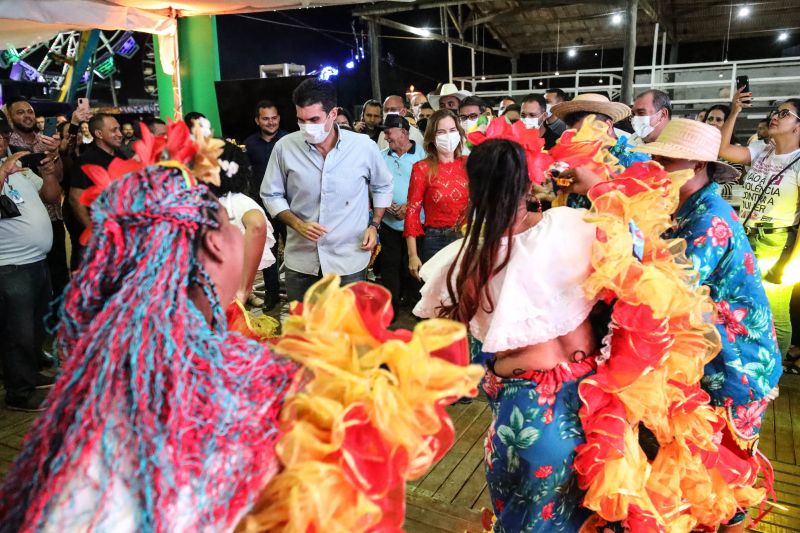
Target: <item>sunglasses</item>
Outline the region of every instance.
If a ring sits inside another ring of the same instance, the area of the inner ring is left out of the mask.
[[[800,121],[800,116],[788,109],[782,109],[780,110],[776,110],[771,113],[769,117],[770,119],[777,116],[779,119],[783,119],[789,116],[791,116]]]

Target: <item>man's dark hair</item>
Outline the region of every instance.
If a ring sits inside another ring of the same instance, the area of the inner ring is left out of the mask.
[[[372,99],[368,99],[370,100],[365,101],[362,107],[362,116],[363,116],[364,109],[365,111],[367,107],[378,107],[382,110],[382,105],[379,101]]]
[[[266,100],[261,100],[256,104],[254,112],[256,118],[260,115],[260,110],[266,108],[274,108],[278,110],[277,106],[271,100],[265,99]]]
[[[545,91],[545,93],[552,93],[556,94],[558,98],[559,98],[563,101],[568,101],[568,96],[562,89],[558,88],[550,88]]]
[[[501,98],[500,99],[498,103],[501,103],[505,100],[510,100],[515,104],[517,103],[515,98],[514,97],[509,95],[510,96],[505,96]]]
[[[515,111],[519,113],[521,113],[521,108],[520,104],[514,104],[508,105],[504,110],[503,116],[509,112],[510,111]]]
[[[571,128],[578,122],[586,117],[590,115],[595,115],[596,120],[605,121],[612,121],[611,117],[600,113],[591,112],[587,111],[575,111],[565,115],[563,120],[567,127]]]
[[[92,136],[95,136],[95,131],[103,128],[105,119],[108,118],[113,118],[112,115],[104,113],[96,113],[89,119],[88,124],[89,130]]]
[[[157,124],[166,126],[166,122],[159,118],[155,117],[147,117],[141,120],[151,133],[155,134],[155,126]]]
[[[672,106],[670,98],[665,92],[655,89],[649,89],[636,96],[635,100],[648,95],[652,95],[654,110],[659,111],[662,109],[667,109],[667,114],[668,118],[672,119]]]
[[[486,104],[484,100],[478,97],[470,96],[465,98],[461,101],[459,106],[459,110],[465,107],[470,106],[478,106],[481,113],[485,110]]]
[[[14,104],[22,102],[30,103],[28,99],[25,97],[21,95],[17,95],[8,99],[6,102],[6,109],[10,112]]]
[[[292,97],[293,104],[298,107],[307,107],[316,104],[321,104],[322,110],[328,113],[337,106],[337,95],[335,87],[332,83],[314,78],[309,78],[300,83],[294,91]]]
[[[184,121],[191,131],[194,122],[200,118],[208,118],[200,112],[193,111],[184,115]]]
[[[539,104],[542,110],[546,109],[547,103],[543,95],[535,93],[532,93],[525,96],[522,101],[522,104],[535,102]]]
[[[429,102],[425,102],[418,107],[421,109],[433,109]]]

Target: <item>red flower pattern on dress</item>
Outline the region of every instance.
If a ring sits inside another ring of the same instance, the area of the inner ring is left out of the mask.
[[[543,465],[536,470],[534,474],[536,478],[543,479],[547,477],[552,474],[553,470],[552,465]]]
[[[707,234],[711,239],[712,246],[726,246],[729,240],[733,235],[732,231],[725,221],[719,217],[715,216],[711,219],[712,227],[707,230]]]
[[[537,398],[538,405],[545,405],[553,406],[556,398],[556,394],[561,388],[561,383],[557,381],[552,376],[548,376],[545,380],[540,383],[535,389],[538,394],[538,400]]]
[[[541,515],[542,519],[546,520],[550,520],[553,516],[553,512],[554,502],[551,502],[542,507]]]
[[[746,271],[749,275],[753,275],[755,271],[754,255],[751,253],[746,253],[744,257],[744,263]]]
[[[761,428],[763,417],[768,405],[768,400],[761,400],[742,405],[737,406],[731,418],[738,432],[747,437],[752,437]]]
[[[706,240],[706,236],[699,236],[693,240],[693,245],[696,246],[701,246],[705,244]]]
[[[494,506],[498,513],[499,512],[503,512],[505,506],[505,502],[502,500],[498,499],[495,499]]]
[[[554,415],[553,410],[552,408],[549,408],[545,410],[543,417],[543,423],[548,424],[552,423]]]
[[[741,323],[748,314],[748,309],[744,308],[731,309],[727,300],[720,300],[716,305],[718,313],[716,324],[725,324],[726,337],[729,342],[735,342],[738,335],[744,335],[748,334],[748,330]]]
[[[497,420],[493,420],[490,426],[486,437],[484,443],[484,459],[487,466],[490,471],[493,470],[493,465],[492,456],[495,450],[494,445],[494,438],[496,434],[495,424]]]
[[[502,379],[492,372],[487,372],[484,377],[482,387],[484,391],[490,399],[497,399],[501,390],[503,389]]]

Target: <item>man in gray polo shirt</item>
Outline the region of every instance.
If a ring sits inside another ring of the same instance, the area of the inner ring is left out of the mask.
[[[364,280],[371,253],[378,241],[378,231],[385,209],[391,205],[393,192],[392,176],[382,159],[376,145],[368,136],[340,129],[336,125],[336,91],[331,83],[315,79],[307,79],[294,90],[293,97],[300,131],[289,134],[278,141],[274,148],[261,185],[261,197],[270,214],[288,227],[284,256],[287,294],[289,300],[302,300],[307,289],[325,274],[335,273],[341,276],[343,284]],[[372,214],[370,218],[370,196],[372,201]]]
[[[0,194],[6,197],[5,204],[16,208],[3,209],[0,219],[0,359],[2,363],[6,408],[25,411],[39,411],[46,394],[42,389],[52,386],[54,379],[39,373],[39,362],[44,336],[44,319],[51,294],[51,287],[46,257],[52,246],[53,234],[50,218],[43,202],[54,203],[61,201],[61,191],[53,158],[43,156],[43,161],[38,167],[41,177],[30,170],[21,170],[17,160],[28,152],[19,152],[7,158],[10,129],[2,116],[0,120],[0,158],[5,159],[0,166]]]

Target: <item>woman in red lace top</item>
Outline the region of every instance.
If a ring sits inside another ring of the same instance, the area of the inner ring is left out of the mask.
[[[430,118],[424,136],[424,147],[428,156],[413,166],[409,188],[404,230],[408,248],[409,268],[412,275],[418,278],[420,266],[448,244],[462,237],[458,226],[463,219],[469,200],[466,167],[466,157],[461,156],[464,132],[453,114],[447,110],[438,110]],[[419,254],[417,248],[417,239],[424,236]],[[424,224],[421,219],[424,210]]]

